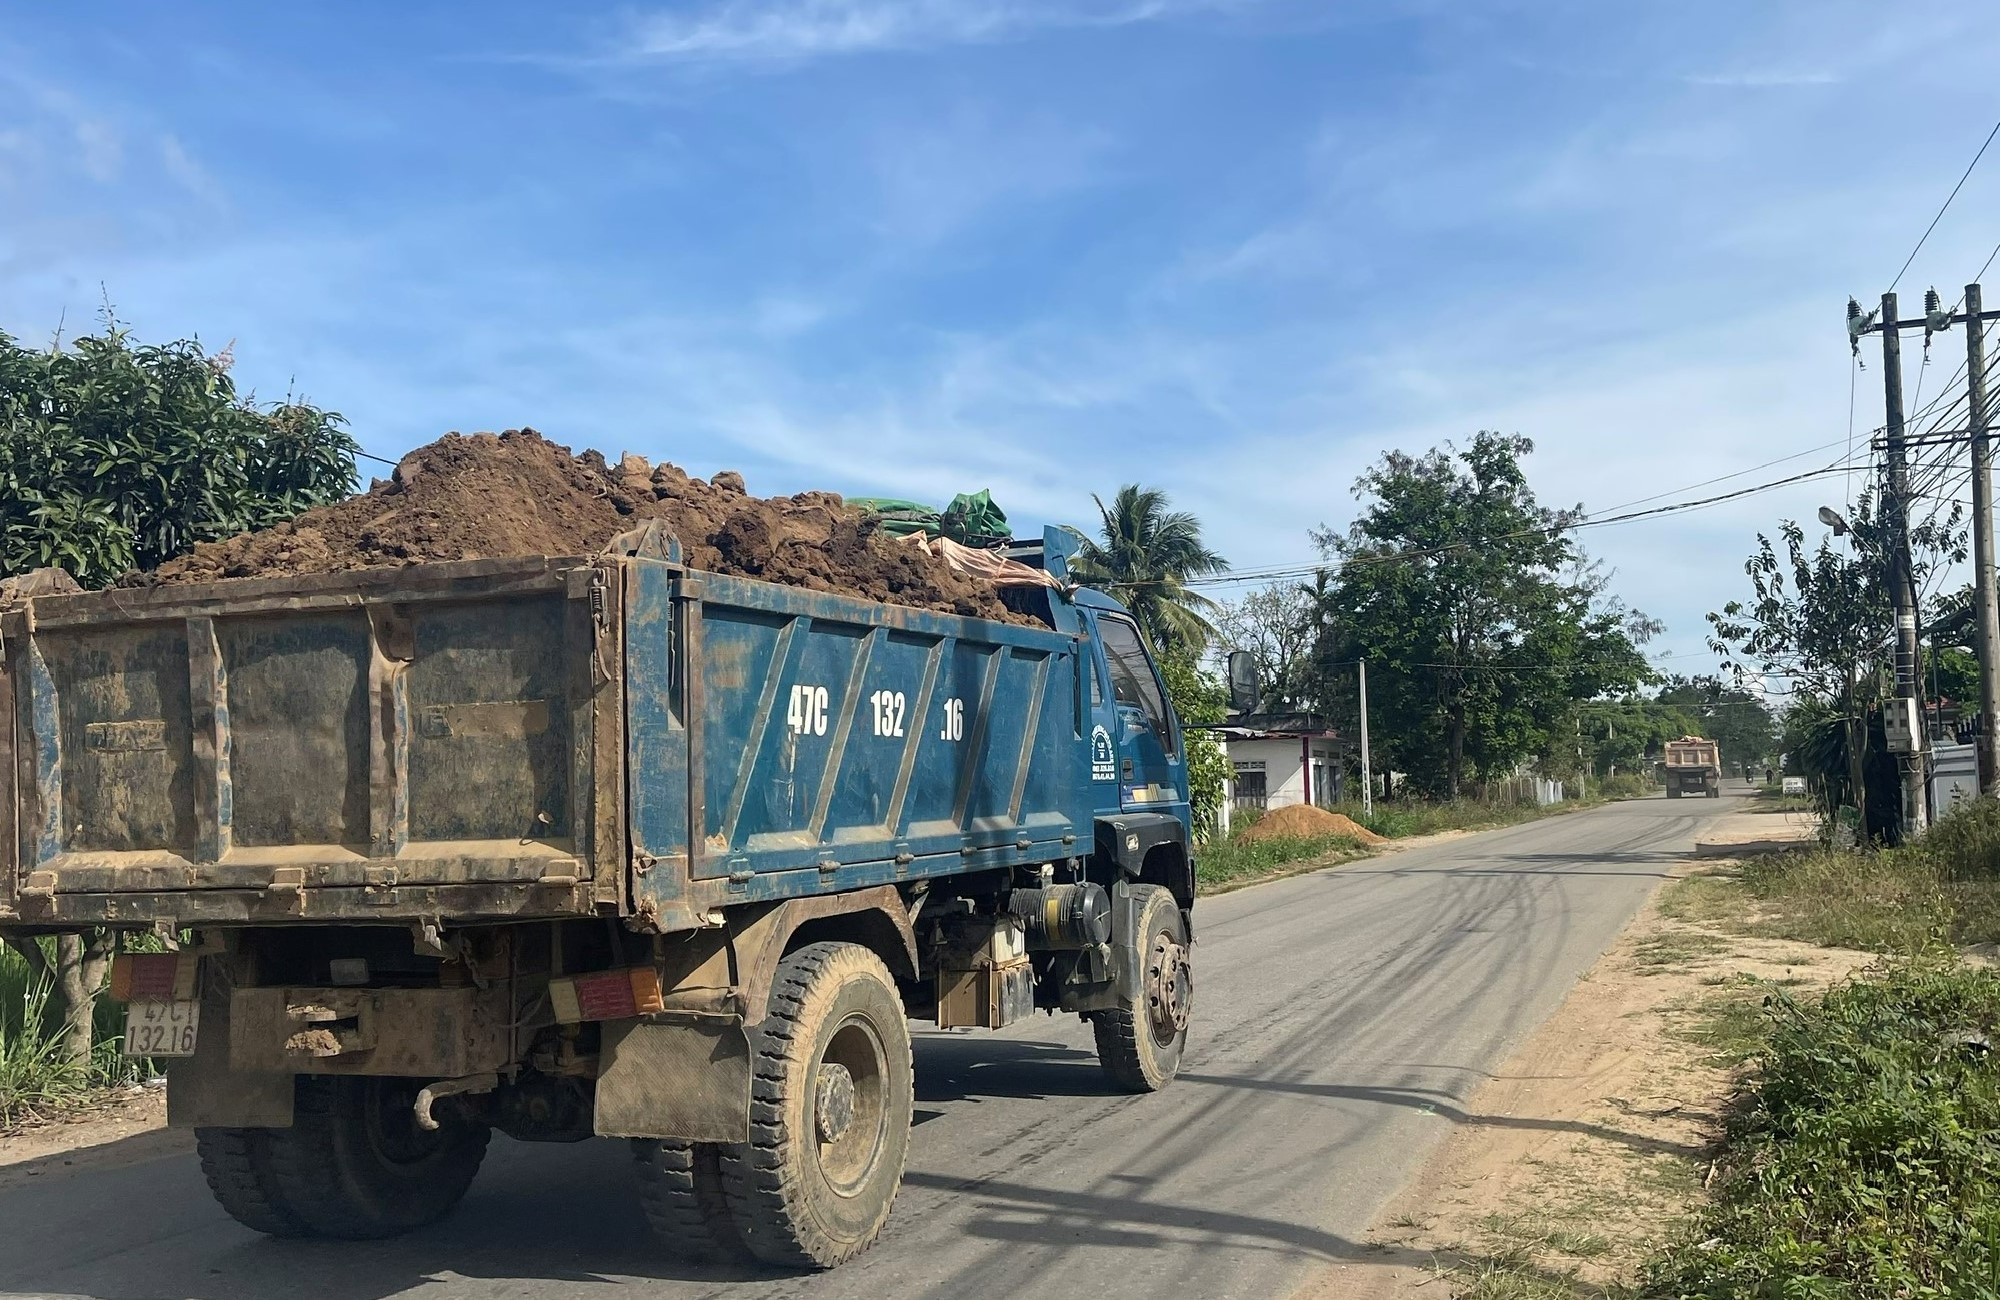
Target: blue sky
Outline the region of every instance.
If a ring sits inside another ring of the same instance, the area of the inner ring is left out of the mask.
[[[1088,521],[1090,493],[1144,480],[1201,514],[1217,547],[1242,567],[1307,561],[1311,526],[1349,520],[1354,476],[1380,453],[1498,428],[1537,440],[1532,476],[1547,500],[1602,510],[1845,438],[1851,375],[1841,308],[1883,290],[1996,117],[2000,30],[1978,7],[1688,0],[1634,4],[1484,0],[681,0],[659,5],[29,5],[0,0],[0,327],[27,339],[88,322],[105,292],[143,337],[235,341],[239,379],[272,398],[291,388],[346,413],[368,450],[390,458],[447,430],[533,425],[566,442],[743,472],[761,494],[811,488],[935,498],[987,486],[1018,521]],[[1630,602],[1666,621],[1662,666],[1705,667],[1703,613],[1745,589],[1738,569],[1757,529],[1843,494],[1838,480],[1585,536]],[[1977,171],[1901,286],[1910,304],[1934,281],[1952,297],[2000,239],[2000,155]],[[1878,421],[1877,369],[1860,375],[1860,433]],[[1819,466],[1840,448],[1741,481]]]

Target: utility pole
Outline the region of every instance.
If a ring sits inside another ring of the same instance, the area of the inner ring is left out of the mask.
[[[1984,338],[1982,289],[1978,283],[1965,285],[1965,309],[1973,513],[1972,525],[1975,590],[1975,643],[1979,668],[1980,696],[1976,743],[1978,788],[1984,796],[2000,796],[2000,658],[2000,595],[1996,595],[1994,539],[1992,455],[1988,432],[1988,390]]]
[[[1879,319],[1871,327],[1882,334],[1885,401],[1885,475],[1883,513],[1888,539],[1886,559],[1896,624],[1894,662],[1895,722],[1885,719],[1885,728],[1897,749],[1902,790],[1900,829],[1905,837],[1919,833],[1929,825],[1921,710],[1913,706],[1919,697],[1917,604],[1912,580],[1908,536],[1908,490],[1900,342],[1902,328],[1928,326],[1928,320],[1900,321],[1896,293],[1882,295]],[[1898,735],[1905,723],[1909,734],[1905,738]]]
[[[1372,777],[1369,732],[1366,658],[1357,661],[1358,677],[1360,734],[1360,762],[1363,781],[1362,796],[1364,816],[1372,814]]]

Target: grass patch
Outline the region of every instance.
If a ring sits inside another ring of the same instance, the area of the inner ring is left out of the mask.
[[[1307,837],[1275,837],[1248,842],[1236,836],[1203,847],[1196,859],[1198,885],[1208,888],[1243,884],[1255,879],[1311,866],[1328,865],[1361,856],[1366,852],[1364,846],[1347,835]]]
[[[1677,882],[1662,898],[1662,912],[1675,919],[1718,926],[1735,932],[1905,956],[1943,948],[2000,942],[2000,801],[1982,800],[1962,803],[1916,841],[1894,849],[1862,850],[1818,846],[1752,858],[1741,865]]]
[[[26,962],[12,949],[0,944],[0,1131],[84,1106],[112,1086],[137,1080],[143,1069],[142,1063],[124,1058],[120,1053],[123,1009],[101,998],[96,1008],[95,1045],[87,1062],[66,1061],[57,1041],[60,1024],[48,986],[34,980]]]
[[[1735,1068],[1759,1054],[1764,1049],[1773,999],[1789,996],[1784,985],[1746,974],[1737,974],[1712,984],[1713,991],[1689,1009],[1693,1013],[1671,1031],[1674,1036],[1708,1049],[1710,1065]]]
[[[1623,1286],[1591,1283],[1580,1277],[1580,1262],[1602,1258],[1612,1250],[1612,1243],[1599,1233],[1563,1222],[1571,1216],[1491,1215],[1481,1224],[1487,1240],[1480,1253],[1464,1255],[1450,1273],[1455,1300],[1626,1300],[1634,1294]]]
[[[1994,1296],[2000,1256],[2000,1074],[1994,1067],[1993,1044],[2000,1039],[2000,973],[1937,961],[1916,961],[1837,987],[1816,1002],[1800,1003],[1779,991],[1768,994],[1759,1058],[1763,1062],[1727,1129],[1714,1199],[1647,1270],[1644,1294],[1663,1298]]]
[[[1634,952],[1634,966],[1644,974],[1680,969],[1697,960],[1727,950],[1727,941],[1714,935],[1698,931],[1664,931],[1637,945]]]
[[[1536,820],[1547,816],[1579,810],[1598,801],[1571,801],[1545,806],[1529,803],[1464,800],[1453,802],[1378,802],[1364,815],[1359,804],[1344,804],[1333,808],[1385,838],[1397,839],[1443,832],[1492,829]]]

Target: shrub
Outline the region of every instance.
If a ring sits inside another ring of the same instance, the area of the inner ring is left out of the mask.
[[[1907,965],[1833,989],[1815,1006],[1778,995],[1767,999],[1770,1036],[1754,1086],[1728,1127],[1717,1195],[1647,1274],[1645,1294],[1663,1297],[1994,1297],[2000,1254],[2000,1081],[1991,1053],[2000,1029],[2000,974],[1939,962]]]
[[[1642,776],[1629,773],[1619,773],[1601,779],[1597,785],[1597,793],[1605,799],[1628,799],[1645,797],[1660,788]]]
[[[1960,801],[1944,813],[1911,847],[1913,851],[1933,864],[1941,877],[1949,881],[1993,880],[2000,877],[2000,800],[1977,798]]]

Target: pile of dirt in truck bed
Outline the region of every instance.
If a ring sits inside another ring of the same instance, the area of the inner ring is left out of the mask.
[[[122,587],[193,583],[240,577],[274,577],[491,557],[592,554],[621,533],[658,518],[680,540],[686,562],[698,569],[968,616],[1033,623],[1007,610],[990,584],[955,571],[935,557],[882,531],[876,517],[845,506],[839,496],[819,491],[768,500],[747,495],[741,475],[725,470],[709,482],[629,454],[614,466],[593,450],[575,454],[528,428],[498,434],[450,434],[405,456],[389,481],[377,480],[366,493],[308,511],[287,524],[206,544],[149,572],[126,575]]]
[[[1272,809],[1235,837],[1246,842],[1280,838],[1305,839],[1342,835],[1363,844],[1381,844],[1385,838],[1343,815],[1310,805],[1298,804]]]

